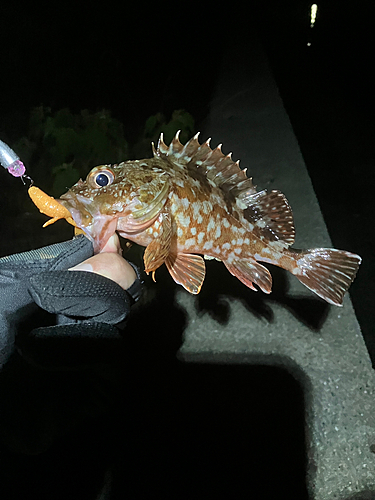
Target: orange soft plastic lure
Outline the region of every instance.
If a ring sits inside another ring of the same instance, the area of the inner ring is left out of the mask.
[[[29,195],[31,199],[40,211],[42,213],[52,218],[45,223],[42,227],[45,227],[55,222],[60,219],[66,219],[68,223],[76,227],[77,226],[72,217],[69,211],[62,205],[53,198],[49,196],[40,189],[32,185],[28,190]]]

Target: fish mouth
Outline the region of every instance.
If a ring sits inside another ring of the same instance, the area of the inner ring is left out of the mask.
[[[117,224],[117,218],[112,215],[103,215],[98,209],[94,207],[92,200],[81,195],[68,192],[61,196],[57,201],[69,211],[78,228],[81,229],[88,238],[93,244],[95,254],[100,253],[101,252],[111,236],[116,232]]]
[[[68,192],[61,196],[57,201],[69,211],[73,219],[79,228],[83,230],[87,226],[92,223],[92,216],[86,207],[93,201],[80,195],[73,194]]]

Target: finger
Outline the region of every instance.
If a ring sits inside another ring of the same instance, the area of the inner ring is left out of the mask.
[[[113,280],[125,290],[129,288],[133,284],[137,277],[135,272],[131,265],[123,258],[119,255],[114,253],[100,253],[93,257],[74,267],[69,269],[69,271],[85,271],[92,272]]]
[[[103,248],[101,252],[102,253],[117,253],[122,256],[122,250],[119,238],[117,234],[118,233],[114,233],[109,239],[106,244]]]

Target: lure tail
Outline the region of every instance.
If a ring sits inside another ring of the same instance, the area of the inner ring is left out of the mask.
[[[359,266],[361,262],[361,258],[357,255],[349,252],[331,249],[320,248],[303,251],[295,257],[296,267],[291,271],[304,285],[329,303],[335,305],[342,306],[343,297],[356,275]]]

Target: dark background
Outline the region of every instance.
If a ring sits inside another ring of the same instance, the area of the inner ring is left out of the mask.
[[[125,137],[135,140],[148,116],[160,111],[169,116],[174,109],[185,108],[195,117],[197,132],[205,121],[226,41],[236,32],[246,45],[249,32],[255,30],[266,52],[286,109],[298,140],[334,246],[360,254],[364,261],[350,293],[363,334],[373,360],[375,356],[374,324],[375,316],[373,304],[375,271],[374,260],[374,145],[373,66],[375,9],[372,0],[356,2],[323,1],[318,3],[318,15],[315,27],[311,30],[309,20],[310,2],[296,1],[266,1],[240,8],[229,3],[222,7],[204,8],[187,4],[179,9],[174,5],[119,4],[115,7],[102,4],[79,11],[74,3],[47,7],[42,10],[10,2],[1,8],[0,138],[11,142],[25,131],[30,107],[43,104],[56,109],[68,107],[75,112],[87,108],[93,111],[107,108],[125,125]],[[295,391],[293,382],[286,382],[284,397]],[[301,483],[294,498],[304,498]],[[296,389],[296,408],[300,406],[301,398]],[[259,408],[269,400],[256,399]],[[204,403],[204,411],[213,412],[212,407]],[[218,386],[208,384],[209,390],[214,393]],[[218,368],[218,379],[225,378]],[[236,374],[229,375],[235,385]],[[8,238],[6,227],[1,237]],[[216,403],[224,396],[218,392]],[[278,437],[271,432],[271,442]],[[182,482],[188,478],[176,475]],[[267,380],[276,376],[272,371]],[[297,472],[298,482],[303,475]],[[200,430],[201,437],[208,434]],[[41,458],[40,466],[46,466]]]

